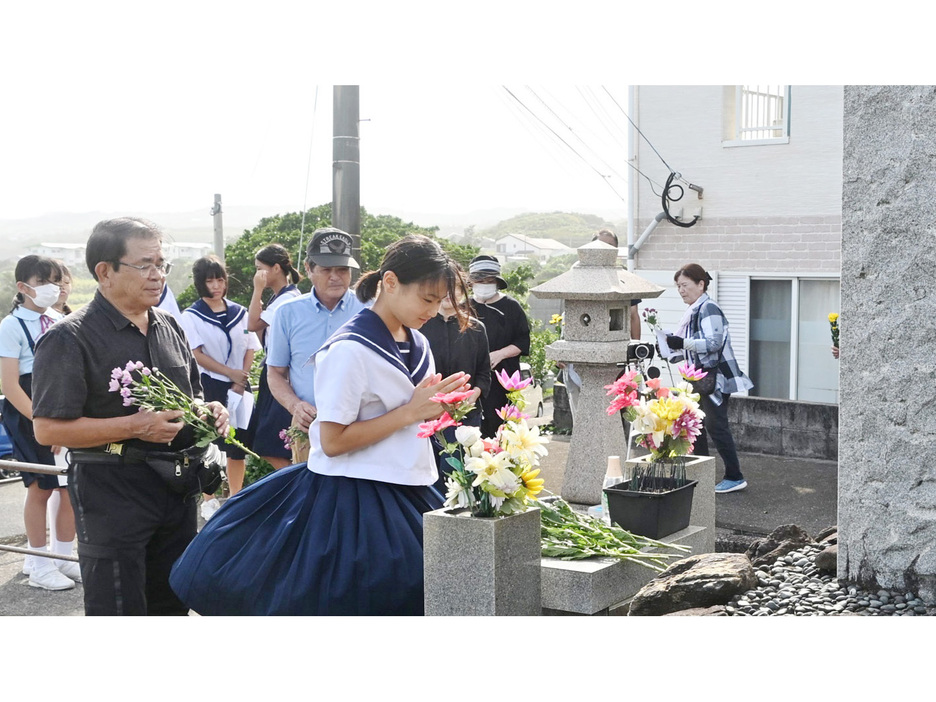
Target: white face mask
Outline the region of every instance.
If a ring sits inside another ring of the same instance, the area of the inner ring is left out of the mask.
[[[33,303],[40,308],[47,308],[53,305],[58,300],[60,292],[60,287],[52,283],[36,286],[38,287],[26,286],[32,288],[35,294],[32,298]]]
[[[474,299],[479,302],[482,303],[489,299],[493,298],[497,293],[497,286],[494,282],[490,284],[476,283],[472,287],[472,291]]]

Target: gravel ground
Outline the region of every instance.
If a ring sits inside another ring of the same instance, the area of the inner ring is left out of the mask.
[[[784,615],[805,616],[849,615],[856,616],[936,616],[936,607],[928,607],[912,592],[891,592],[883,589],[876,592],[868,592],[853,586],[841,585],[834,575],[822,574],[814,564],[815,556],[825,548],[827,544],[817,544],[803,547],[780,558],[774,564],[762,566],[755,569],[759,583],[758,587],[736,596],[725,606],[725,614],[729,616],[780,616]]]

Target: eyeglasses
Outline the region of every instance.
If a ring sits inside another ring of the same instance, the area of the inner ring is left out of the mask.
[[[164,276],[168,276],[173,266],[172,262],[165,262],[159,265],[153,264],[149,264],[141,266],[128,263],[121,261],[117,261],[116,263],[130,267],[140,271],[141,276],[146,277],[150,277],[155,271]]]

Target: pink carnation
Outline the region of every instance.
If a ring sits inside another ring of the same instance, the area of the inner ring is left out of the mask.
[[[629,393],[623,394],[623,393],[614,398],[607,409],[607,413],[611,415],[623,409],[637,405],[639,402],[636,390]]]
[[[438,393],[430,399],[431,401],[447,405],[456,405],[467,400],[472,396],[473,392],[472,390],[450,392],[446,394]]]
[[[420,432],[416,435],[420,438],[429,438],[434,434],[441,431],[446,428],[452,426],[460,426],[460,423],[455,421],[446,411],[437,419],[419,424]]]
[[[607,395],[619,395],[628,393],[637,390],[637,384],[634,378],[638,375],[638,371],[633,370],[627,372],[610,385],[604,387],[608,390]]]

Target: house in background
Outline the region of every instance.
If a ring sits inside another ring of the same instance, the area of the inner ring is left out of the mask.
[[[80,267],[82,273],[85,269],[86,264],[85,257],[85,244],[53,243],[42,243],[26,249],[25,255],[31,254],[50,258],[63,261],[71,270]]]
[[[575,249],[553,239],[531,237],[520,234],[509,234],[495,241],[495,249],[497,256],[505,259],[522,257],[546,261],[554,256],[574,253]]]
[[[630,262],[633,272],[668,289],[649,305],[660,310],[664,328],[676,329],[686,308],[674,288],[673,273],[686,263],[697,262],[712,274],[709,292],[728,317],[733,347],[741,366],[754,381],[753,397],[835,404],[838,400],[838,362],[832,357],[828,313],[839,311],[843,140],[843,90],[841,86],[643,86],[632,88],[632,117],[643,136],[638,138],[635,166],[645,177],[635,174],[631,192],[633,221],[630,244],[640,243]],[[671,171],[678,173],[668,203],[669,214],[686,227],[671,222],[663,213],[661,195]]]
[[[213,244],[207,243],[172,242],[163,242],[163,248],[164,254],[166,259],[172,261],[194,261],[204,256],[214,252]]]

